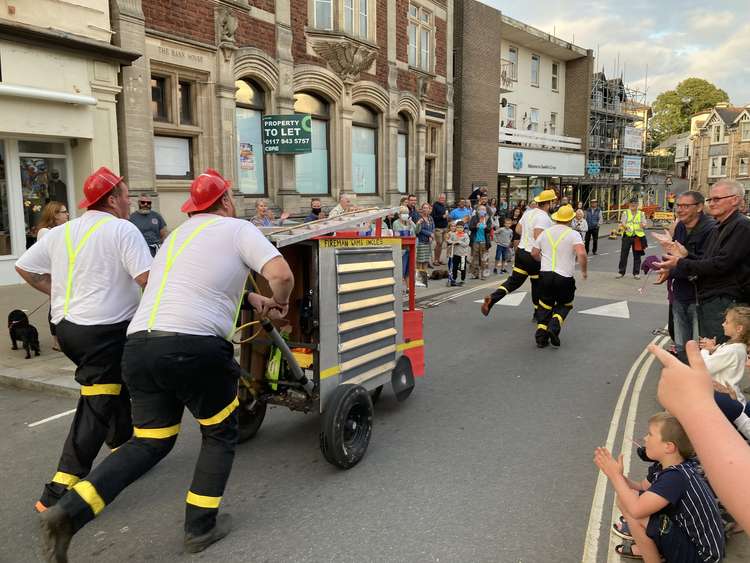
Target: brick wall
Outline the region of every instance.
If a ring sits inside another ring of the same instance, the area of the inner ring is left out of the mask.
[[[293,40],[293,57],[296,64],[301,64],[310,63],[325,66],[325,62],[319,57],[307,54],[306,47],[306,41],[304,29],[307,25],[308,11],[307,0],[291,0],[291,13]]]
[[[215,44],[214,2],[210,0],[183,0],[176,2],[169,0],[143,0],[142,7],[145,18],[145,24],[147,28],[210,44]]]
[[[565,73],[564,135],[581,138],[584,152],[587,153],[590,116],[590,103],[593,69],[593,52],[589,50],[587,56],[566,62]]]
[[[396,60],[404,62],[408,62],[408,56],[407,52],[408,48],[408,38],[407,33],[409,0],[396,0],[396,8],[397,12],[396,17],[396,40],[397,44],[396,53]]]
[[[454,48],[456,52],[456,65],[454,69],[454,105],[456,113],[453,149],[454,189],[458,197],[466,197],[470,194],[472,183],[485,183],[492,193],[497,185],[498,173],[498,148],[501,24],[501,12],[474,0],[458,0],[455,5],[454,36]],[[481,41],[471,40],[481,36]]]
[[[388,51],[387,47],[388,31],[388,13],[387,15],[388,4],[387,0],[378,0],[377,5],[377,35],[376,42],[379,47],[379,51],[376,61],[376,74],[365,73],[361,73],[361,79],[374,81],[384,88],[388,89]]]
[[[447,76],[446,56],[447,44],[447,21],[435,17],[436,33],[435,44],[435,74],[445,77]]]
[[[249,4],[262,10],[269,11],[267,12],[275,13],[275,0],[249,0]]]
[[[238,47],[253,46],[261,49],[274,59],[276,56],[276,29],[275,25],[251,17],[245,13],[235,11],[238,21],[238,26],[235,37]]]

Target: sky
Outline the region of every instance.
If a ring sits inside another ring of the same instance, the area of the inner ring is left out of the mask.
[[[592,49],[598,57],[594,64],[599,71],[604,67],[607,77],[614,75],[619,53],[619,72],[631,87],[646,91],[649,104],[659,93],[673,88],[682,80],[689,77],[704,78],[726,91],[732,104],[739,106],[750,104],[750,0],[626,0],[480,0],[511,17],[587,49]]]

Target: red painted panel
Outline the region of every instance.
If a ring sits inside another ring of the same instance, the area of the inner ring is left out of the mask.
[[[403,311],[403,321],[404,343],[407,344],[411,342],[423,339],[423,310]],[[411,361],[413,371],[415,376],[420,377],[424,375],[425,369],[424,344],[408,349],[403,352]]]

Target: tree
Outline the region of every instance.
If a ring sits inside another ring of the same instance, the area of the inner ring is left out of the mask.
[[[659,144],[671,135],[688,131],[690,127],[690,117],[697,112],[714,107],[717,103],[730,101],[727,93],[706,80],[698,78],[689,78],[680,82],[674,90],[669,90],[662,93],[657,97],[653,105],[653,117],[651,122],[654,141]]]

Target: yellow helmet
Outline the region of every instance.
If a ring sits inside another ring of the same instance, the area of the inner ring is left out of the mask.
[[[557,212],[553,213],[551,217],[553,221],[561,222],[565,223],[569,222],[573,220],[575,216],[575,212],[571,205],[564,205],[557,210]]]
[[[557,200],[557,195],[555,191],[551,189],[543,191],[537,196],[533,199],[538,203],[542,203]]]

